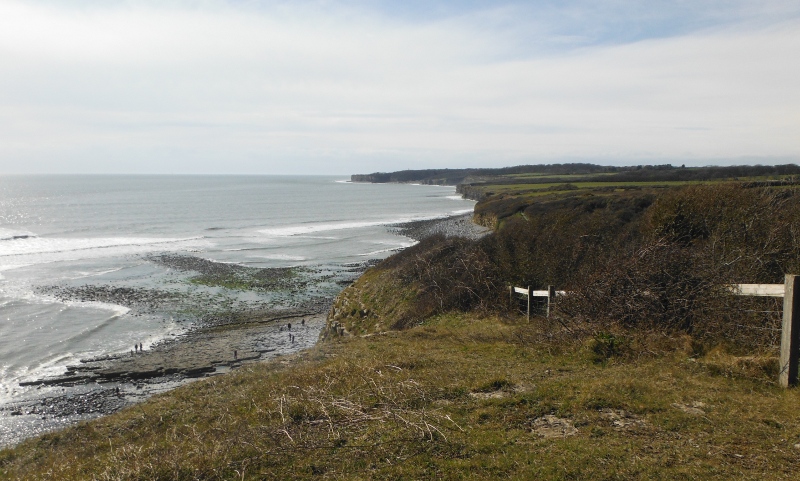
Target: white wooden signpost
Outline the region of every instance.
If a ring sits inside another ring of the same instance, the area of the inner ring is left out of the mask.
[[[527,288],[516,287],[510,286],[509,289],[510,302],[513,301],[514,294],[524,294],[527,298],[527,319],[530,320],[531,314],[532,297],[547,297],[547,317],[550,317],[550,311],[551,305],[556,295],[564,295],[566,291],[556,291],[553,286],[548,286],[548,290],[532,290],[530,286]]]
[[[796,386],[798,382],[798,361],[800,361],[800,276],[787,274],[784,284],[740,284],[731,286],[731,290],[738,295],[752,296],[783,297],[783,315],[781,335],[780,365],[779,382],[782,387]]]
[[[736,284],[729,287],[730,291],[735,295],[750,296],[783,297],[783,315],[781,336],[779,384],[783,387],[797,386],[798,382],[798,363],[800,359],[800,276],[787,274],[784,284]],[[510,303],[515,293],[527,296],[527,317],[530,321],[532,300],[533,297],[547,297],[547,316],[549,317],[552,300],[558,295],[564,295],[566,291],[557,291],[550,285],[547,290],[532,290],[530,286],[526,288],[509,286]]]

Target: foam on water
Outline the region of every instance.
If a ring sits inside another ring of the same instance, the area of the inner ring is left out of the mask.
[[[68,278],[73,280],[85,278],[101,276],[112,273],[117,272],[125,268],[123,266],[114,268],[96,271],[81,271],[77,272],[77,275]]]
[[[0,242],[0,262],[4,265],[12,265],[16,267],[104,258],[137,255],[166,250],[181,250],[190,251],[214,245],[202,237],[192,237],[190,238],[114,238],[50,239],[34,238]],[[10,242],[12,246],[4,246]]]
[[[203,237],[179,238],[127,238],[123,237],[115,238],[50,238],[29,237],[23,238],[7,239],[0,243],[0,257],[36,254],[47,254],[77,251],[104,249],[118,247],[139,247],[177,243],[201,239]]]
[[[4,279],[2,272],[5,271],[17,269],[29,266],[31,264],[2,264],[4,265],[0,265],[0,280]]]
[[[267,255],[253,256],[256,257],[271,260],[299,261],[303,261],[308,259],[305,257],[296,255],[280,254],[271,254]]]
[[[0,227],[0,242],[5,241],[10,241],[29,238],[36,237],[36,234],[30,231],[26,230],[20,230],[4,228]]]
[[[67,306],[85,308],[92,308],[111,311],[113,314],[112,319],[126,314],[130,312],[130,308],[116,304],[106,303],[95,301],[67,301],[62,304]],[[60,301],[53,301],[57,302],[61,303]]]
[[[416,242],[412,242],[406,244],[379,250],[369,252],[365,253],[359,255],[363,257],[373,257],[380,254],[391,252],[395,251],[399,249],[410,247],[416,244]]]
[[[118,305],[96,302],[67,302],[62,305],[79,309],[89,317],[94,311],[93,321],[78,331],[58,339],[52,339],[44,344],[38,343],[38,349],[43,353],[34,361],[23,363],[7,363],[0,365],[0,377],[3,381],[0,390],[0,404],[11,401],[16,397],[35,388],[32,387],[21,388],[18,383],[62,375],[67,366],[79,363],[81,359],[93,358],[104,355],[116,355],[128,353],[134,343],[141,343],[147,349],[157,342],[185,332],[186,328],[172,321],[159,322],[159,328],[144,331],[141,326],[131,329],[124,328],[132,319],[126,316],[130,309]],[[105,311],[109,313],[104,315],[96,311]],[[37,302],[47,302],[40,299]],[[110,330],[109,334],[102,333]]]
[[[472,209],[464,209],[450,212],[446,214],[420,215],[408,215],[387,219],[368,221],[344,222],[336,222],[332,223],[322,222],[290,225],[286,226],[258,230],[259,233],[269,238],[280,237],[289,237],[322,232],[356,229],[405,223],[424,220],[430,220],[445,217],[449,215],[458,215],[472,212]]]
[[[409,247],[415,244],[415,242],[410,243],[405,240],[396,238],[393,238],[389,240],[371,240],[365,241],[371,244],[380,245],[384,245],[398,247]]]
[[[337,223],[311,223],[300,225],[293,225],[259,230],[258,232],[268,237],[287,237],[320,232],[343,230],[354,229],[384,225],[399,222],[395,220],[382,220],[380,221],[339,222]]]

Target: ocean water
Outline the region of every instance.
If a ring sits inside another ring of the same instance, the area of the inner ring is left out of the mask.
[[[178,292],[278,308],[302,301],[304,297],[333,296],[342,285],[333,281],[348,265],[386,256],[393,251],[411,245],[413,240],[391,233],[387,224],[469,212],[474,204],[455,195],[453,187],[387,184],[352,184],[339,177],[296,176],[0,176],[0,405],[20,399],[27,392],[18,383],[62,373],[65,367],[86,358],[127,351],[140,341],[146,346],[191,328],[192,319],[183,306],[143,311],[112,303],[59,298],[53,288],[120,287]],[[205,288],[186,281],[187,273],[179,273],[151,260],[149,256],[165,254],[190,255],[213,261],[256,267],[300,266],[315,276],[304,291],[288,293],[245,293],[223,288]]]

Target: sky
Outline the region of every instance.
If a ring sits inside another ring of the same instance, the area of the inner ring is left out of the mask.
[[[707,165],[800,163],[800,3],[796,0],[603,0],[454,1],[436,0],[274,0],[0,0],[0,174],[42,173],[253,174],[344,174],[428,168],[496,167],[523,164],[586,162],[608,165],[666,164]]]

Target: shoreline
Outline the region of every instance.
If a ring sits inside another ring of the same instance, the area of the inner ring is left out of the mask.
[[[79,365],[70,366],[64,375],[30,382],[40,392],[29,399],[8,403],[0,408],[0,448],[10,447],[28,438],[79,422],[107,415],[141,402],[154,395],[168,391],[195,380],[224,374],[245,364],[269,360],[303,351],[315,345],[326,320],[327,312],[273,316],[260,319],[197,329],[138,353],[81,360]]]
[[[427,237],[440,234],[449,237],[463,237],[475,240],[487,235],[492,232],[489,228],[476,224],[472,221],[473,213],[466,213],[446,217],[423,220],[394,224],[389,226],[391,232],[419,241]]]
[[[166,339],[142,351],[81,360],[78,364],[68,366],[62,375],[25,382],[20,385],[36,386],[38,392],[27,398],[0,406],[0,448],[11,447],[26,439],[84,421],[108,415],[195,380],[223,374],[249,363],[265,362],[304,351],[316,345],[326,324],[329,307],[333,299],[314,298],[304,305],[286,310],[250,308],[226,320],[204,315],[196,320],[196,327],[176,337]],[[470,213],[453,216],[389,225],[389,231],[418,241],[427,236],[439,234],[477,239],[492,231],[472,222]],[[176,257],[159,257],[160,262],[177,269],[205,272],[232,269],[209,261]],[[145,311],[170,299],[165,299],[154,291],[133,292],[119,288],[115,293],[122,295],[137,310]],[[120,301],[109,297],[109,288],[71,292],[54,287],[53,293],[65,296],[77,294],[90,300]],[[376,261],[367,261],[349,267],[348,271],[360,275]]]

